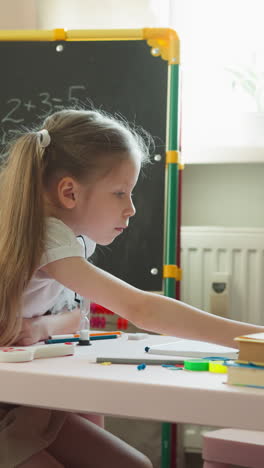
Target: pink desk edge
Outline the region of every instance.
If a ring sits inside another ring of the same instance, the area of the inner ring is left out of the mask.
[[[145,370],[139,371],[136,365],[112,365],[106,366],[95,363],[95,358],[100,356],[139,357],[147,364],[148,355],[144,352],[145,346],[173,341],[174,337],[150,335],[147,339],[136,341],[128,341],[125,336],[119,339],[94,342],[90,347],[77,347],[75,356],[33,360],[26,363],[0,363],[0,402],[6,402],[80,412],[88,412],[150,420],[184,423],[188,423],[256,430],[264,430],[264,389],[245,388],[225,385],[226,374],[214,374],[206,372],[173,371],[157,366],[147,365]]]

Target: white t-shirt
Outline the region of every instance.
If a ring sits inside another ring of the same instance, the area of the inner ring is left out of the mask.
[[[85,253],[88,259],[93,253],[96,246],[95,242],[84,236],[86,250],[84,253],[84,248],[78,240],[72,230],[61,221],[56,218],[50,217],[46,219],[46,239],[44,248],[44,252],[41,258],[39,267],[34,274],[22,296],[22,316],[25,318],[30,318],[44,314],[55,305],[56,301],[65,287],[56,281],[43,271],[40,270],[41,267],[56,260],[69,257],[84,257]]]

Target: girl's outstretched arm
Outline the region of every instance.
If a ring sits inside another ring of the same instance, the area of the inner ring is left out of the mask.
[[[237,347],[236,343],[233,338],[242,334],[254,333],[264,331],[264,327],[231,320],[204,312],[174,299],[152,293],[142,291],[96,267],[80,257],[69,257],[50,263],[43,268],[49,275],[65,286],[83,296],[111,310],[130,321],[140,328],[155,332],[184,338],[218,343],[226,346]]]

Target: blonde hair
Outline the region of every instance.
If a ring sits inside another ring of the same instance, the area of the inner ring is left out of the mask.
[[[41,145],[39,130],[27,131],[17,138],[10,146],[7,158],[0,175],[0,295],[1,299],[0,318],[0,346],[13,343],[19,334],[21,327],[22,319],[21,315],[22,295],[37,267],[43,252],[45,236],[44,189],[48,189],[52,182],[65,175],[70,175],[74,177],[81,183],[86,180],[90,180],[111,169],[122,160],[133,157],[139,158],[143,165],[148,159],[148,142],[137,131],[130,128],[124,120],[110,116],[104,113],[94,110],[89,111],[72,109],[66,109],[55,113],[46,118],[42,127],[49,131],[50,143],[45,149]]]

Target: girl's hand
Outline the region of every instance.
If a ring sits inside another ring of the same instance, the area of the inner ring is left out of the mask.
[[[38,342],[46,340],[50,335],[74,333],[79,330],[80,322],[80,311],[78,307],[70,312],[66,310],[54,315],[44,315],[39,317],[29,318],[22,318],[22,329],[14,345],[25,346],[29,346]]]
[[[27,318],[22,318],[22,327],[19,336],[14,344],[21,346],[29,346],[38,342],[44,340],[48,338],[48,332],[46,322],[42,316],[41,317]]]

